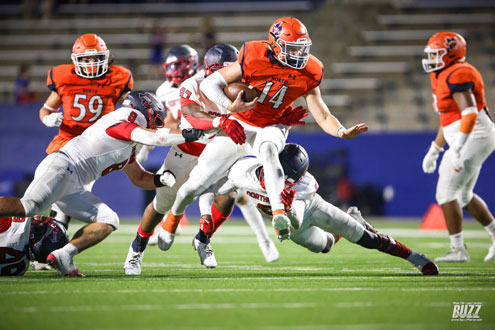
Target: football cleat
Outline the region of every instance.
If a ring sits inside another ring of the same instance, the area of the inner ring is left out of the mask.
[[[279,257],[279,253],[275,245],[272,241],[268,239],[268,240],[260,242],[259,241],[259,246],[263,254],[265,259],[268,263],[277,261]]]
[[[158,244],[158,233],[156,233],[150,237],[148,243],[149,246],[153,246]],[[176,230],[176,231],[175,235],[179,235],[182,229],[182,226],[179,224]]]
[[[272,224],[277,234],[278,239],[281,241],[288,239],[290,239],[290,221],[288,217],[286,215],[282,214],[276,214],[272,219]]]
[[[489,248],[488,254],[485,256],[484,261],[485,262],[495,262],[495,240]]]
[[[140,275],[141,273],[141,268],[142,260],[144,255],[144,251],[142,252],[138,252],[134,251],[132,247],[132,243],[131,243],[126,260],[125,259],[124,270],[126,275]]]
[[[363,225],[367,230],[372,232],[376,234],[377,232],[377,230],[363,218],[359,209],[355,206],[352,206],[348,208],[347,213],[349,215]]]
[[[47,263],[53,268],[57,270],[60,274],[64,276],[75,277],[85,277],[85,275],[79,272],[75,266],[72,257],[66,252],[62,249],[58,249],[49,254],[47,258]]]
[[[31,263],[31,267],[33,271],[40,271],[47,270],[51,270],[51,268],[47,263],[43,263],[36,261],[32,261]]]
[[[457,248],[451,247],[451,250],[445,255],[441,257],[437,257],[434,262],[468,262],[470,261],[470,257],[468,251],[467,253],[466,247]]]
[[[160,226],[158,234],[158,245],[161,250],[166,251],[170,249],[173,243],[175,238],[175,234],[173,234],[165,230]]]
[[[201,264],[205,266],[207,268],[213,268],[217,267],[217,263],[215,258],[214,253],[209,243],[207,244],[200,242],[198,239],[194,238],[192,242],[193,247],[197,251],[200,258]]]
[[[437,265],[434,263],[429,259],[422,253],[418,253],[412,250],[410,256],[406,259],[410,262],[417,268],[421,271],[423,275],[438,275],[439,271]]]

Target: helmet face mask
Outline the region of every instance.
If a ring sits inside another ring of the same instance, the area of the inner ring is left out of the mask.
[[[461,62],[465,60],[466,50],[466,42],[462,36],[453,32],[439,32],[430,38],[424,51],[428,57],[422,60],[423,69],[428,73],[440,70],[456,62]]]
[[[277,60],[285,65],[295,69],[303,69],[306,65],[310,56],[310,47],[312,43],[305,26],[298,20],[292,17],[285,17],[275,21],[270,28],[269,35],[269,42]]]
[[[197,71],[199,64],[199,60],[198,53],[191,47],[187,45],[179,45],[170,49],[162,66],[163,72],[167,80],[173,84],[178,86],[185,80],[193,76]]]
[[[109,66],[109,61],[110,53],[106,46],[105,41],[95,34],[85,34],[77,39],[73,47],[71,58],[74,65],[76,74],[84,78],[97,78],[102,76],[108,72]]]
[[[206,53],[204,57],[204,63],[205,77],[224,67],[234,63],[237,61],[239,51],[233,45],[227,44],[217,44],[209,49]]]
[[[134,91],[129,93],[122,104],[140,112],[145,118],[147,122],[147,128],[151,129],[155,129],[160,128],[164,126],[165,109],[162,102],[153,94],[149,92],[143,91]]]

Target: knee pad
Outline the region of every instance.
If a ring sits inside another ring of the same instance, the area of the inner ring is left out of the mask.
[[[109,208],[102,214],[99,212],[96,222],[102,223],[106,223],[114,228],[114,231],[118,229],[119,225],[119,218],[116,212],[115,212]]]
[[[155,211],[161,214],[166,214],[171,208],[173,204],[176,197],[176,191],[172,192],[169,191],[171,190],[165,189],[157,189],[156,192],[155,196],[152,203]]]
[[[439,205],[443,205],[444,204],[452,201],[457,199],[456,193],[450,190],[443,188],[445,189],[439,188],[437,186],[437,191],[435,196],[436,200]]]
[[[473,198],[474,197],[474,193],[471,191],[467,191],[469,192],[463,192],[460,197],[459,200],[459,201],[461,208],[462,208],[466,207]]]

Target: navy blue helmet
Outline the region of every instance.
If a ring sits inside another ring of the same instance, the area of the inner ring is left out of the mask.
[[[237,57],[239,52],[236,47],[229,44],[221,43],[223,44],[218,44],[210,48],[206,53],[204,57],[204,63],[205,77],[220,69],[228,65],[237,61]]]
[[[305,149],[301,146],[297,144],[291,143],[287,143],[282,151],[279,155],[279,159],[286,177],[289,182],[294,183],[298,181],[305,173],[309,166],[309,158],[307,153]]]
[[[30,255],[31,259],[39,262],[46,263],[46,258],[51,252],[64,246],[69,242],[68,236],[65,227],[59,222],[52,218],[41,216],[36,216],[31,218],[29,245]]]
[[[146,119],[147,123],[147,128],[154,129],[159,128],[164,126],[165,109],[163,103],[159,100],[155,94],[149,92],[143,91],[133,91],[128,94],[123,103],[124,106],[128,106],[138,111],[144,115]]]
[[[173,84],[178,86],[185,80],[194,75],[197,71],[199,64],[199,57],[197,51],[188,45],[183,44],[171,48],[167,53],[162,67],[165,77]]]

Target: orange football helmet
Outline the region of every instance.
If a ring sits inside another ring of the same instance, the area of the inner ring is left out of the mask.
[[[74,64],[76,74],[84,78],[97,78],[103,76],[108,71],[109,65],[108,66],[109,58],[109,51],[105,43],[102,38],[95,34],[84,34],[75,41],[72,51],[71,57]]]
[[[301,69],[305,67],[308,61],[310,54],[310,47],[312,43],[306,28],[302,22],[295,18],[291,17],[282,17],[284,18],[277,19],[271,26],[269,30],[269,43],[277,59],[284,64],[295,69]]]
[[[423,68],[427,73],[439,70],[450,65],[455,62],[465,60],[466,50],[466,42],[462,36],[454,32],[438,32],[430,38],[424,51],[427,54],[428,58],[422,60]]]

